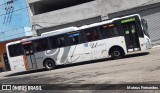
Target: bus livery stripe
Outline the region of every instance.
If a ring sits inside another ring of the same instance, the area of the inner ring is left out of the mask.
[[[27,63],[26,58],[23,54],[23,59],[26,71],[27,69],[28,71],[28,67]]]

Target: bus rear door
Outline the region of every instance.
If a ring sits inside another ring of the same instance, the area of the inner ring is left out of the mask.
[[[26,56],[26,60],[28,65],[28,70],[29,70],[37,69],[37,66],[35,58],[33,46],[31,41],[29,42],[24,42],[23,44],[24,52]]]

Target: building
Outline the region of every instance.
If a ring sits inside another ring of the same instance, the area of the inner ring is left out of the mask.
[[[17,40],[27,37],[32,36],[30,21],[28,13],[28,10],[26,0],[0,0],[0,71],[4,71],[9,70],[9,64],[7,60],[6,52],[6,48],[5,47],[6,43]]]
[[[139,14],[148,21],[149,27],[149,32],[151,37],[152,43],[152,44],[156,44],[160,43],[160,32],[158,28],[160,28],[160,1],[158,0],[28,0],[30,14],[31,21],[32,19],[32,24],[34,28],[38,35],[45,32],[70,26],[79,26],[89,24],[116,17],[131,14],[137,13]]]

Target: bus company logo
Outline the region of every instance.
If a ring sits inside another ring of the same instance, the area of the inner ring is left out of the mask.
[[[11,85],[2,85],[2,90],[11,90]]]
[[[2,91],[9,91],[16,90],[20,91],[33,90],[42,90],[42,86],[36,86],[32,85],[34,86],[30,85],[32,86],[24,85],[2,85]]]

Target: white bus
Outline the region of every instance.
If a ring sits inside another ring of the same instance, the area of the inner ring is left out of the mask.
[[[24,51],[23,53],[22,45],[21,41],[14,41],[16,42],[11,42],[7,44],[6,45],[7,48],[6,49],[9,62],[11,70],[12,71],[23,71],[27,69],[25,65],[27,65],[24,60],[25,58]]]
[[[111,57],[114,59],[118,59],[129,53],[133,53],[137,51],[143,51],[151,48],[151,44],[148,33],[147,28],[147,23],[143,18],[142,20],[138,14],[133,14],[135,15],[131,15],[123,17],[116,18],[109,20],[80,27],[72,27],[72,29],[68,30],[58,31],[40,36],[26,39],[22,40],[21,43],[22,50],[18,49],[21,51],[24,51],[20,54],[23,55],[23,61],[22,61],[24,65],[26,70],[32,70],[45,68],[48,70],[53,69],[58,65],[62,65],[75,63],[88,61],[106,58]],[[14,50],[14,44],[9,44],[11,45],[7,45],[9,61],[12,68],[12,63],[16,56],[14,53],[13,56],[11,50]],[[17,67],[21,66],[20,63],[16,63]],[[17,60],[19,60],[19,57],[17,57]]]

